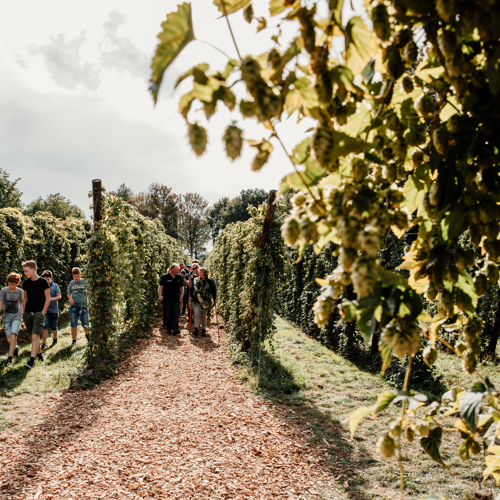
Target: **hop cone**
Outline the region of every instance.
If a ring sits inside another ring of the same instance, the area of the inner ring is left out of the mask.
[[[189,124],[189,128],[188,133],[190,143],[193,150],[197,156],[201,156],[205,152],[207,144],[207,132],[205,128],[196,123],[194,124]]]
[[[313,138],[312,144],[314,153],[317,160],[321,166],[326,167],[331,163],[334,145],[334,134],[333,129],[327,126],[321,125],[317,130]]]
[[[223,138],[227,155],[233,160],[240,156],[241,154],[243,144],[242,131],[237,126],[231,125],[226,128]]]

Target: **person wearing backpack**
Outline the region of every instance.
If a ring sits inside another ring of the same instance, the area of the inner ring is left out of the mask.
[[[211,313],[215,303],[216,303],[216,291],[215,282],[210,279],[209,270],[203,267],[199,269],[199,276],[194,278],[191,289],[191,299],[193,307],[194,325],[193,335],[197,336],[199,332],[199,328],[201,325],[201,336],[206,336],[207,319],[210,319]]]

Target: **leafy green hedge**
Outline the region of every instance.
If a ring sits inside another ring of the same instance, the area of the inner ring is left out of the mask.
[[[71,270],[73,266],[84,266],[86,258],[86,242],[90,235],[91,226],[89,222],[79,218],[68,218],[64,220],[59,219],[46,212],[40,212],[32,217],[23,215],[19,209],[11,208],[0,209],[0,263],[0,286],[6,286],[8,273],[17,272],[24,278],[21,265],[24,260],[34,260],[37,264],[39,275],[44,269],[52,270],[54,281],[60,285],[62,296],[60,307],[64,307],[68,302],[65,292],[69,283],[72,279]]]
[[[244,222],[229,224],[217,239],[213,250],[208,259],[209,268],[218,285],[218,311],[226,322],[226,330],[236,341],[241,342],[244,338],[250,341],[253,350],[262,342],[271,338],[275,331],[274,320],[279,298],[278,291],[281,283],[285,276],[285,261],[286,249],[280,234],[280,226],[279,217],[275,217],[270,233],[270,241],[261,249],[259,245],[265,214],[265,205],[258,207],[249,207],[251,218]]]
[[[143,330],[150,327],[156,318],[159,307],[157,291],[159,280],[172,262],[185,260],[186,256],[177,241],[166,234],[162,224],[157,220],[153,221],[139,214],[136,209],[119,198],[103,193],[102,204],[102,221],[97,223],[89,243],[88,267],[86,276],[89,291],[90,325],[90,339],[87,351],[87,359],[91,368],[98,372],[107,372],[116,362],[121,341],[125,338],[124,332],[137,328]]]

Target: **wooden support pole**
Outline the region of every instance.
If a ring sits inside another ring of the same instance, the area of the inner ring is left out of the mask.
[[[259,245],[262,249],[269,241],[270,236],[270,232],[276,208],[276,204],[277,190],[271,190],[269,194],[266,210],[264,222]]]
[[[92,181],[93,205],[93,212],[94,224],[102,220],[101,207],[102,186],[102,182],[99,178]]]
[[[277,190],[271,190],[269,194],[263,226],[260,240],[259,244],[260,248],[266,247],[264,246],[269,243],[271,229],[276,208]],[[249,350],[251,345],[250,341],[246,339],[245,333],[243,333],[242,340],[242,351],[245,352]]]

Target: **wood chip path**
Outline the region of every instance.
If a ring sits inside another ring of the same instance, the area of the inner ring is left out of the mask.
[[[147,339],[138,341],[120,366],[116,376],[90,391],[66,392],[55,395],[50,416],[41,423],[7,435],[0,459],[0,498],[33,500],[102,498],[137,499],[155,498],[176,499],[230,499],[313,498],[320,486],[332,478],[300,431],[287,423],[274,408],[255,397],[236,379],[224,347],[219,347],[216,330],[211,329],[207,338],[188,336],[185,322],[181,337],[168,336],[156,326]]]

